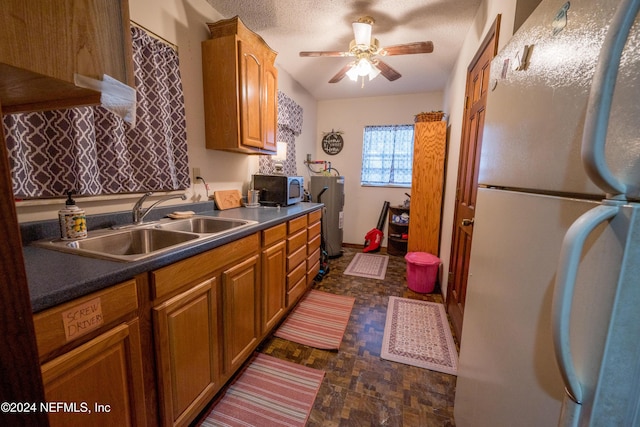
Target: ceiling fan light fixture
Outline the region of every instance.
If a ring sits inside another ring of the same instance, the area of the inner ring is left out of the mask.
[[[357,71],[357,75],[362,76],[366,76],[370,74],[373,68],[371,62],[366,58],[360,58],[357,62],[356,66],[355,67]]]
[[[372,80],[380,74],[380,70],[374,65],[372,65],[370,73],[368,74],[369,80],[370,81]]]
[[[371,38],[372,28],[371,24],[362,22],[353,22],[352,25],[354,33],[356,45],[370,46],[371,42]]]
[[[357,68],[354,62],[352,66],[346,73],[350,80],[356,82],[359,76]]]

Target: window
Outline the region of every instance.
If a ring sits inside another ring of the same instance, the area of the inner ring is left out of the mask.
[[[410,187],[412,178],[413,144],[414,125],[388,125],[386,126],[364,126],[361,185]]]

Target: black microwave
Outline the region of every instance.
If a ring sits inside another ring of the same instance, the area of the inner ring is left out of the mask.
[[[254,190],[259,190],[259,201],[261,205],[268,206],[286,206],[298,203],[302,200],[304,190],[303,185],[303,177],[297,176],[255,174],[253,177]]]

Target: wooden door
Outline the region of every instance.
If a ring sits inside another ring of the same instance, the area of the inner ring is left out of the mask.
[[[260,337],[260,318],[259,289],[260,279],[258,272],[258,264],[259,256],[255,255],[223,272],[222,276],[223,298],[224,357],[225,375],[232,373],[249,357],[257,345]]]
[[[263,67],[262,60],[256,53],[253,46],[249,43],[241,40],[238,42],[239,52],[239,64],[240,116],[241,145],[252,147],[262,148],[264,144],[263,142],[264,134],[262,105]]]
[[[264,99],[260,107],[264,109],[264,134],[263,149],[276,152],[277,148],[276,136],[277,134],[277,116],[278,102],[277,85],[278,75],[277,70],[274,65],[265,59],[264,69]]]
[[[284,314],[286,307],[286,242],[283,240],[278,243],[263,250],[262,255],[263,303],[263,318],[262,331],[263,333],[275,327]]]
[[[440,243],[441,217],[444,182],[444,174],[446,150],[446,142],[447,122],[442,121],[434,122],[419,122],[414,124],[414,145],[411,196],[411,213],[409,217],[409,233],[407,247],[407,252],[426,252],[439,257]]]
[[[219,388],[219,354],[217,311],[217,299],[216,278],[211,278],[163,303],[153,309],[161,416],[163,426],[186,425],[198,414],[211,399]]]
[[[490,62],[497,52],[497,46],[500,18],[499,14],[468,69],[463,122],[463,130],[460,148],[453,231],[446,302],[447,309],[453,325],[454,332],[460,341],[461,335],[470,255],[472,240],[479,164],[487,96],[489,88]]]
[[[42,370],[46,401],[50,403],[49,410],[50,425],[63,427],[76,426],[147,426],[144,396],[142,392],[144,385],[141,371],[142,361],[138,319],[119,325],[90,341],[44,364]],[[57,406],[63,402],[65,407]]]

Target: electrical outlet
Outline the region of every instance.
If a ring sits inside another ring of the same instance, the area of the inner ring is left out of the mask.
[[[198,177],[200,176],[201,178],[201,172],[199,167],[193,167],[193,175],[192,180],[194,184],[198,181],[197,178]]]

